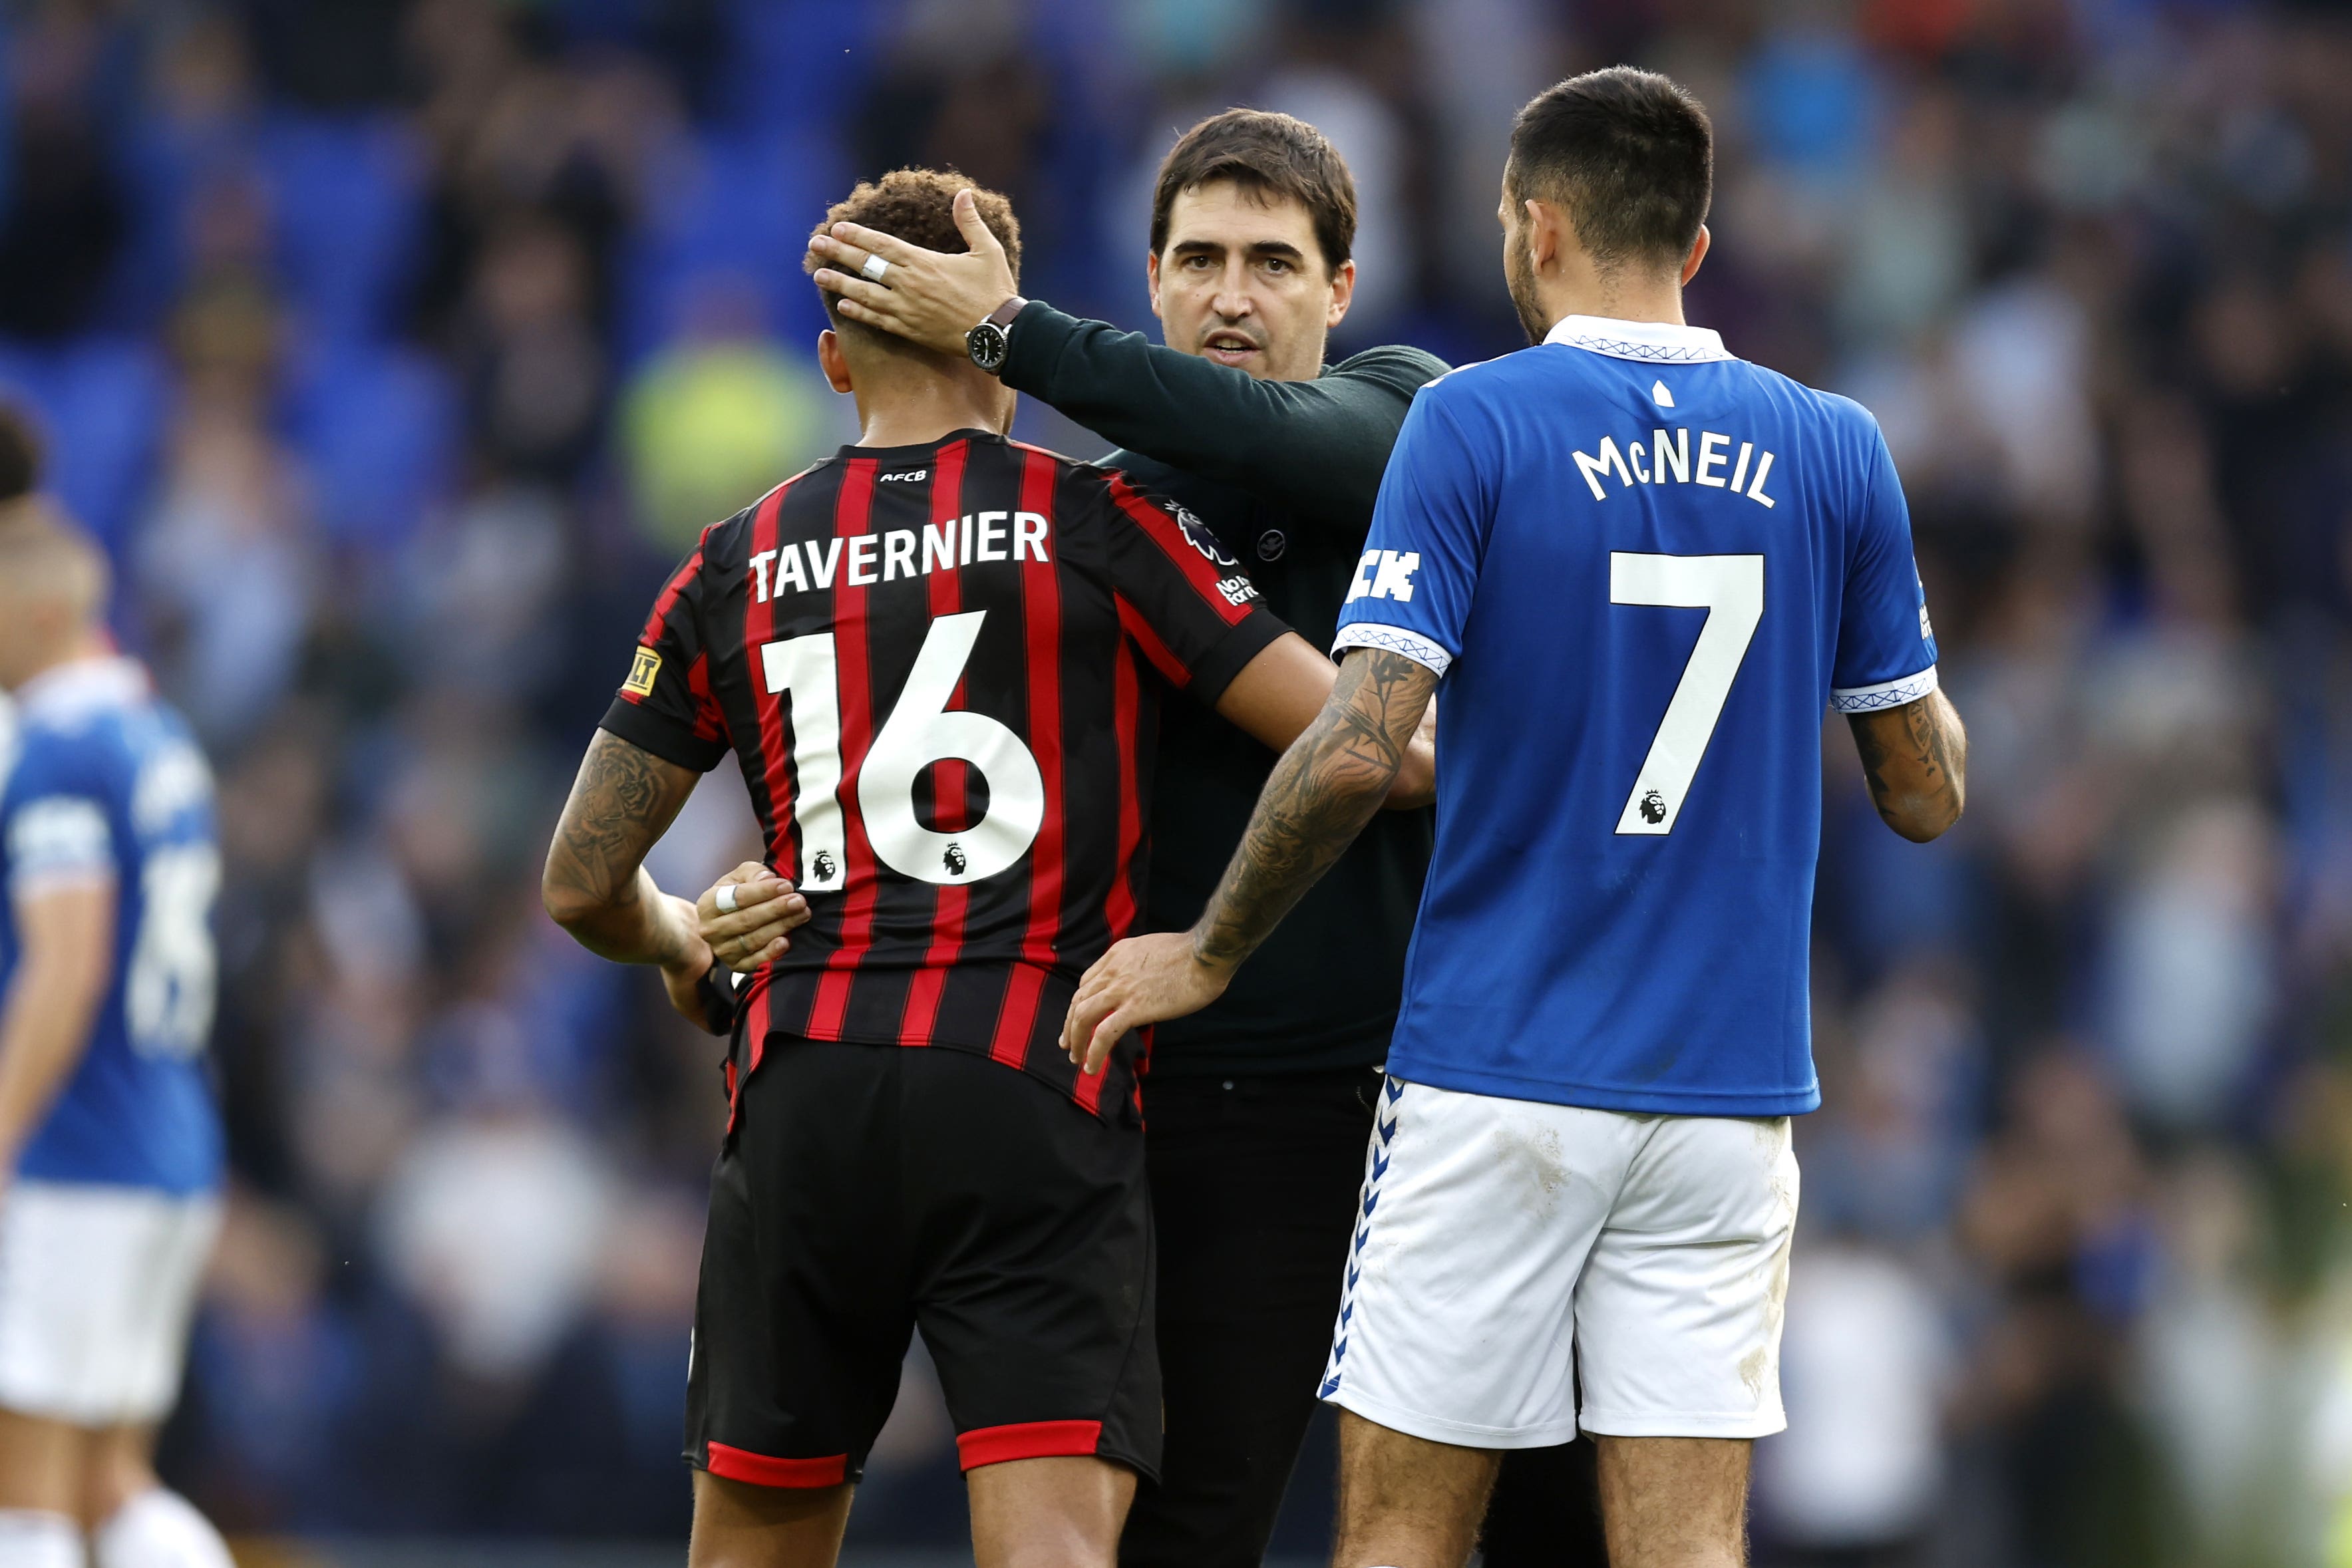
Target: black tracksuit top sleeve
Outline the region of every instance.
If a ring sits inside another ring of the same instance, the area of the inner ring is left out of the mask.
[[[1285,503],[1302,521],[1324,525],[1359,543],[1370,517],[1386,462],[1415,391],[1448,368],[1433,355],[1406,346],[1366,350],[1309,382],[1265,381],[1098,322],[1074,318],[1034,300],[1018,314],[1001,379],[1128,451]]]

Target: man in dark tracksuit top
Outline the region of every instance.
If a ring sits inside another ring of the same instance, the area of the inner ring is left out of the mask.
[[[1168,347],[1019,298],[986,267],[989,241],[975,215],[961,215],[972,254],[937,255],[851,230],[815,246],[844,314],[939,349],[961,340],[977,362],[1123,448],[1104,460],[1197,514],[1222,544],[1218,567],[1247,575],[1277,616],[1327,648],[1352,583],[1388,453],[1415,392],[1447,367],[1412,347],[1379,347],[1325,370],[1323,346],[1353,291],[1354,191],[1343,162],[1318,131],[1286,116],[1235,110],[1198,124],[1171,149],[1156,183],[1150,271]],[[1332,1329],[1379,1082],[1432,838],[1429,812],[1391,812],[1375,821],[1208,1010],[1159,1030],[1143,1092],[1160,1264],[1158,1333],[1165,1377],[1166,1441],[1161,1483],[1139,1493],[1121,1543],[1127,1568],[1254,1568],[1261,1560],[1307,1423]],[[1171,704],[1163,716],[1151,823],[1150,927],[1183,930],[1196,918],[1236,844],[1276,758],[1264,746]],[[1559,1562],[1572,1534],[1549,1476],[1538,1485],[1507,1479],[1501,1492],[1534,1490],[1549,1527],[1545,1562]]]

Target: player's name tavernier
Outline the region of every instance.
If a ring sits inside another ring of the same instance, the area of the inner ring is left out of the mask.
[[[1047,562],[1048,518],[1037,512],[989,510],[911,529],[803,541],[750,557],[758,601],[766,603],[773,592],[830,591],[839,574],[848,586],[861,587],[983,562],[1033,559]]]
[[[1665,483],[1671,472],[1673,481],[1729,490],[1769,508],[1777,503],[1764,489],[1777,455],[1769,449],[1759,453],[1753,442],[1739,441],[1735,458],[1731,449],[1732,437],[1711,431],[1701,432],[1695,454],[1687,427],[1672,430],[1655,429],[1652,442],[1633,439],[1622,452],[1612,437],[1601,438],[1597,455],[1572,452],[1574,462],[1597,501],[1608,498],[1601,478],[1613,471],[1622,487]],[[1731,470],[1727,479],[1722,472],[1727,466]]]

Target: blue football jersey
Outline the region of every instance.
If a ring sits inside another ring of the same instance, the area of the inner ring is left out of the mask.
[[[1732,357],[1706,329],[1570,316],[1538,347],[1454,371],[1421,390],[1392,455],[1335,646],[1387,648],[1438,672],[1438,831],[1388,1065],[1399,1077],[1456,1090],[1608,1109],[1669,1113],[1765,1115],[1811,1111],[1820,1101],[1810,1050],[1807,946],[1819,831],[1822,713],[1894,707],[1936,689],[1936,654],[1898,478],[1875,421],[1860,406]]]
[[[0,987],[14,977],[20,949],[16,909],[47,887],[110,883],[117,897],[112,976],[86,1051],[18,1162],[18,1175],[41,1180],[138,1186],[184,1195],[217,1185],[223,1140],[205,1061],[214,1014],[216,975],[212,920],[220,876],[210,771],[182,718],[154,696],[142,666],[128,658],[99,658],[60,665],[29,681],[17,695],[13,747],[0,756]]]

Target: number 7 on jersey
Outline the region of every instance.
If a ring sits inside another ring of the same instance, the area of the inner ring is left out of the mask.
[[[1709,613],[1640,768],[1615,830],[1617,834],[1664,835],[1672,831],[1764,609],[1764,558],[1761,554],[1699,556],[1612,552],[1611,556],[1611,600],[1613,604],[1706,609]]]

